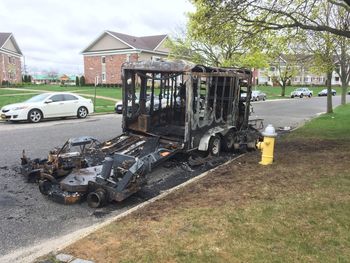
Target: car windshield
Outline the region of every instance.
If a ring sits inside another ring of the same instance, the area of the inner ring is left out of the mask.
[[[33,97],[25,101],[25,102],[30,103],[35,102],[39,102],[44,100],[49,96],[51,95],[49,94],[43,93],[45,94],[40,94]]]
[[[300,88],[296,89],[296,91],[302,91],[303,89],[304,88]]]

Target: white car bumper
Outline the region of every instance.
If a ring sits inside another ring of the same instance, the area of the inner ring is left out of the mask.
[[[28,111],[25,109],[21,109],[23,110],[10,110],[6,112],[0,111],[0,118],[3,120],[10,120],[12,121],[27,120],[28,116]]]

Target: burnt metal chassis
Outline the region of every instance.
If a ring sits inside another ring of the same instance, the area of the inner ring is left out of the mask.
[[[39,184],[39,188],[42,193],[57,202],[65,204],[70,204],[78,202],[87,196],[89,206],[94,207],[100,207],[111,201],[122,201],[139,190],[145,182],[145,175],[150,172],[157,166],[181,150],[181,143],[169,141],[155,136],[150,136],[128,133],[130,134],[123,134],[113,139],[102,144],[99,150],[102,151],[108,149],[110,150],[104,159],[99,165],[82,169],[75,169],[68,175],[61,180],[48,176],[42,176]]]

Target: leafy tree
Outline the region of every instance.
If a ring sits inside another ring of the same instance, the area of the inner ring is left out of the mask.
[[[206,15],[210,8],[201,1],[192,1],[197,10],[189,15],[189,21],[186,29],[167,43],[171,51],[169,57],[187,59],[199,64],[211,66],[231,66],[240,67],[242,66],[257,67],[261,65],[266,65],[267,60],[259,45],[263,45],[262,36],[259,37],[259,41],[243,28],[238,23],[227,23],[224,25],[220,25],[221,17],[214,14],[210,17]]]
[[[86,77],[82,76],[80,78],[80,86],[85,86],[85,78]]]
[[[199,2],[207,7],[207,11],[206,16],[211,17],[213,13],[216,15],[221,14],[223,24],[228,21],[237,21],[248,29],[255,33],[267,30],[277,30],[295,28],[311,31],[320,32],[328,32],[332,34],[350,38],[350,29],[348,23],[348,27],[342,28],[333,23],[325,23],[320,6],[323,4],[330,4],[343,10],[348,13],[350,12],[350,6],[346,3],[349,1],[335,0],[306,0],[302,1],[286,0],[233,0],[229,1],[223,0],[195,0],[195,2]]]
[[[80,82],[79,84],[79,78],[80,77],[76,76],[75,83],[76,86],[79,86]]]
[[[27,79],[28,83],[31,83],[32,81],[32,76],[31,75],[27,75]]]
[[[344,105],[346,104],[346,99],[347,91],[350,80],[350,39],[345,37],[339,36],[335,36],[334,41],[336,46],[335,50],[336,60],[336,65],[335,70],[339,76],[341,81],[342,88],[341,97],[341,104]],[[337,18],[335,21],[340,28],[345,28],[349,26],[350,20],[350,12],[346,13],[343,9],[337,8],[336,12]]]

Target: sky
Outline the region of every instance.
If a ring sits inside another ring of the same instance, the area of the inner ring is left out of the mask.
[[[186,25],[187,18],[186,13],[194,10],[188,0],[59,0],[0,0],[0,32],[12,32],[24,56],[27,72],[33,74],[44,71],[53,71],[68,74],[78,74],[83,73],[83,56],[79,53],[106,30],[137,36],[141,36],[165,34],[173,34]]]

